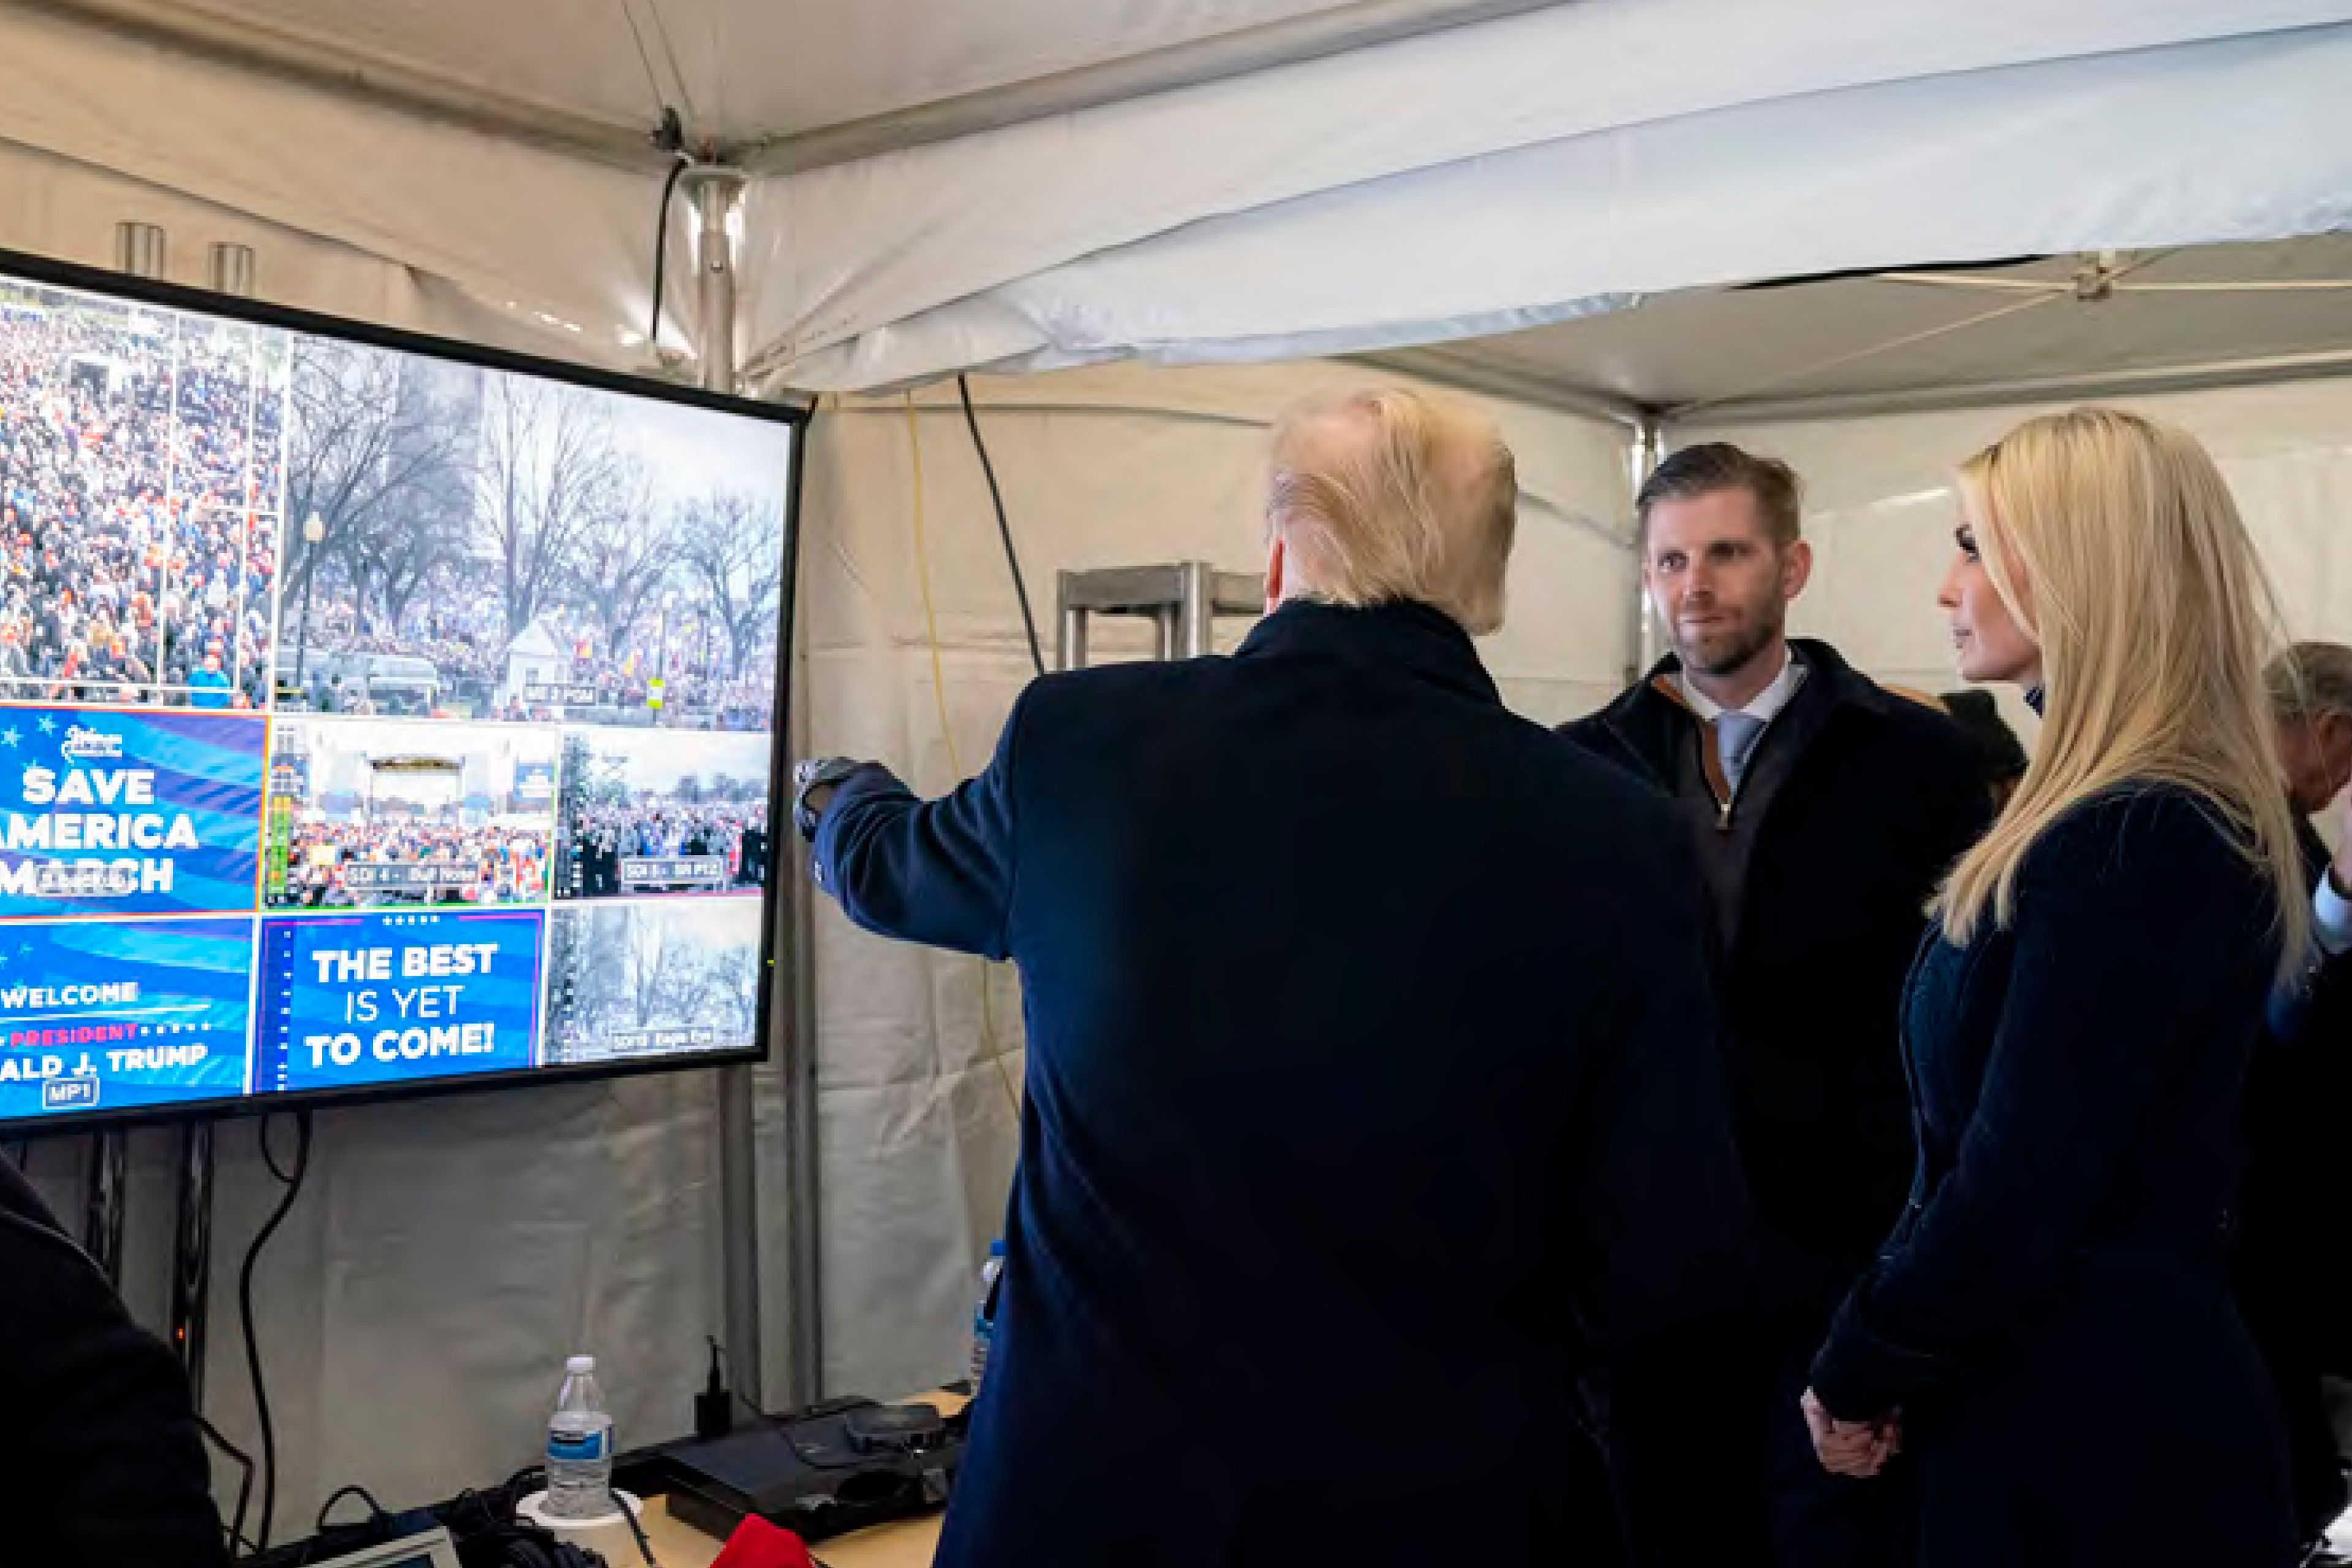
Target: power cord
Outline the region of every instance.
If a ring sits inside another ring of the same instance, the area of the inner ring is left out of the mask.
[[[1011,534],[1006,511],[997,478],[977,419],[967,374],[958,374],[956,383],[963,414],[986,480],[1021,612],[1034,668],[1040,677],[1046,672],[1037,629],[1025,584],[1025,579]]]
[[[299,1194],[307,1171],[312,1145],[311,1112],[296,1112],[297,1145],[290,1173],[278,1165],[269,1137],[276,1114],[265,1114],[260,1123],[259,1144],[264,1164],[284,1188],[281,1199],[247,1247],[240,1270],[238,1291],[240,1319],[257,1424],[261,1434],[261,1510],[256,1531],[257,1552],[268,1550],[272,1531],[278,1476],[275,1432],[255,1323],[253,1289],[256,1267],[264,1249],[284,1222]]]
[[[761,1424],[780,1435],[800,1462],[815,1471],[849,1470],[862,1468],[866,1460],[828,1461],[809,1454],[789,1432],[790,1419],[769,1412],[742,1393],[739,1380],[734,1375],[732,1359],[725,1346],[711,1336],[705,1337],[715,1355],[726,1364],[730,1391],[736,1402]],[[849,1409],[867,1406],[875,1402],[858,1397],[823,1402],[800,1413],[801,1417],[836,1414]]]
[[[943,745],[953,777],[963,778],[947,705],[942,653],[931,586],[931,573],[927,542],[924,471],[916,405],[911,390],[903,398],[909,443],[913,537],[918,578],[934,686],[935,703]],[[1021,1109],[1020,1094],[996,1045],[990,986],[991,973],[986,959],[974,956],[979,967],[979,987],[984,1049],[994,1067],[1003,1093],[1017,1123]],[[1033,626],[1031,636],[1033,658],[1037,654]],[[988,469],[992,495],[995,489],[992,469]],[[1020,595],[1026,616],[1025,587]],[[1004,536],[1010,551],[1009,530]]]
[[[690,162],[684,149],[684,132],[677,110],[666,104],[654,138],[656,145],[672,155],[673,162],[664,182],[656,218],[653,253],[652,300],[647,342],[649,351],[658,353],[658,335],[664,307],[669,216],[677,184]]]
[[[241,1477],[234,1516],[225,1528],[232,1555],[251,1554],[257,1550],[244,1533],[255,1479],[255,1464],[251,1458],[225,1436],[208,1419],[198,1414],[195,1418],[202,1434],[241,1468]]]
[[[355,1483],[343,1486],[331,1494],[320,1507],[314,1524],[314,1533],[324,1533],[330,1527],[330,1518],[337,1504],[348,1497],[355,1497],[368,1505],[372,1521],[380,1521],[386,1517],[388,1512],[375,1497],[363,1486]]]

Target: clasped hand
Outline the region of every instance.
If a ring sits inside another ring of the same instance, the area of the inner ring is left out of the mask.
[[[1901,1415],[1899,1410],[1871,1422],[1846,1422],[1831,1415],[1810,1388],[1801,1395],[1801,1407],[1820,1463],[1832,1474],[1858,1479],[1874,1478],[1901,1448]]]

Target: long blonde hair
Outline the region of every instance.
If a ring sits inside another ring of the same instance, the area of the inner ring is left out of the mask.
[[[2092,795],[2128,781],[2168,783],[2195,793],[2228,824],[2241,850],[2275,885],[2282,981],[2302,964],[2310,921],[2292,813],[2278,761],[2263,668],[2276,618],[2269,584],[2226,483],[2202,446],[2180,429],[2113,408],[2088,407],[2029,421],[1965,463],[1958,478],[1972,504],[1982,560],[2005,605],[2042,649],[2045,723],[2020,788],[1990,832],[1956,865],[1936,905],[1950,940],[1965,944],[1987,918],[2001,928],[2012,921],[2018,875],[2030,848],[2063,815]]]

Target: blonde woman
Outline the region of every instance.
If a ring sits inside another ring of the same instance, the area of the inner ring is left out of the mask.
[[[1867,1478],[1899,1443],[1921,1463],[1923,1568],[2097,1568],[2097,1564],[2263,1568],[2296,1558],[2278,1417],[2261,1364],[2231,1301],[2223,1268],[2237,1171],[2240,1088],[2270,994],[2305,949],[2309,921],[2290,814],[2280,787],[2263,677],[2268,597],[2252,545],[2211,458],[2185,433],[2120,411],[2087,408],[2024,424],[1962,468],[1959,554],[1941,590],[1966,678],[2026,687],[2045,715],[2038,753],[2000,821],[1949,876],[1908,989],[1902,1030],[1920,1142],[1919,1172],[1906,1215],[1834,1321],[1804,1403],[1825,1466]]]

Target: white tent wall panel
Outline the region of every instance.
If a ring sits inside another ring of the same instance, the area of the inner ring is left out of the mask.
[[[562,357],[615,365],[636,362],[621,334],[647,325],[653,215],[661,177],[565,157],[67,24],[43,15],[0,6],[0,61],[5,61],[6,90],[0,93],[0,166],[36,154],[70,165],[49,184],[39,232],[13,201],[0,205],[0,243],[110,266],[114,218],[141,216],[140,207],[180,213],[202,203],[205,225],[271,226],[262,286],[270,300],[488,342],[518,342]],[[330,245],[420,276],[406,287],[327,275],[320,252]],[[674,297],[665,342],[689,342],[694,301]],[[180,246],[174,280],[201,283],[201,247]],[[0,191],[22,195],[21,175],[0,174]],[[681,218],[673,271],[687,274]]]
[[[887,942],[854,930],[827,901],[816,925],[827,1386],[878,1394],[922,1386],[961,1369],[975,1272],[1000,1225],[1016,1144],[1022,1032],[1017,979],[1007,967]],[[810,722],[816,750],[882,757],[929,795],[982,768],[1031,667],[981,469],[950,388],[917,397],[928,552],[953,763],[943,741],[914,546],[914,472],[905,405],[894,400],[824,405],[813,427],[803,504]],[[1267,429],[1277,413],[1302,395],[1396,379],[1349,365],[1314,364],[1173,371],[1116,367],[1012,380],[977,379],[972,387],[1051,661],[1056,572],[1204,558],[1228,572],[1260,570]],[[1480,649],[1514,706],[1549,722],[1591,707],[1617,688],[1631,646],[1634,591],[1624,532],[1630,502],[1629,436],[1619,426],[1520,405],[1486,401],[1517,455],[1523,493],[1507,626]],[[1150,649],[1140,625],[1097,618],[1090,637],[1098,657],[1141,657]],[[1246,624],[1222,620],[1217,646],[1231,650]]]
[[[1958,688],[1946,620],[1933,601],[1950,556],[1958,505],[1949,486],[1956,464],[2026,417],[2064,405],[2033,405],[1773,424],[1677,425],[1670,434],[1674,447],[1720,437],[1782,458],[1797,468],[1807,484],[1807,529],[1816,546],[1817,575],[1792,618],[1797,630],[1827,637],[1876,677],[1937,691]],[[2277,591],[2286,636],[2352,639],[2352,379],[2318,379],[2114,399],[2117,404],[2181,425],[2207,444],[2230,483]],[[2004,689],[2004,710],[2023,735],[2033,733],[2032,715]]]

